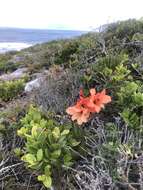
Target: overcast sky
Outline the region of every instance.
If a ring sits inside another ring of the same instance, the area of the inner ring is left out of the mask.
[[[124,20],[130,18],[139,18],[143,17],[143,0],[0,0],[0,26],[12,27],[31,28],[69,29],[86,30],[98,27],[103,24],[106,24],[110,22],[120,20]]]

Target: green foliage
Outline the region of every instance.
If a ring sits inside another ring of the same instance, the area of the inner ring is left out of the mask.
[[[103,84],[105,88],[113,88],[117,86],[118,84],[122,83],[122,81],[127,79],[130,78],[130,79],[133,78],[129,75],[131,72],[128,68],[128,64],[129,58],[127,54],[121,54],[117,55],[108,55],[99,59],[99,60],[88,68],[87,67],[87,71],[84,75],[82,81],[85,85],[86,86],[94,86],[94,83],[97,87],[96,83],[103,86]]]
[[[101,73],[103,70],[103,73],[105,68],[106,68],[110,69],[115,70],[117,66],[124,64],[125,64],[127,63],[129,59],[127,54],[121,54],[119,55],[107,55],[106,57],[100,58],[97,64],[98,65],[94,65],[94,69],[97,70],[99,70]]]
[[[8,101],[12,99],[22,92],[24,88],[24,81],[25,83],[24,79],[19,79],[21,80],[10,81],[0,82],[0,99],[3,101]]]
[[[124,66],[123,64],[119,64],[121,65],[116,66],[115,70],[111,78],[111,80],[115,81],[116,82],[124,80],[130,73],[130,70],[127,69],[127,66]]]
[[[118,103],[123,106],[126,107],[126,106],[133,109],[133,108],[142,107],[143,105],[142,101],[143,99],[143,94],[141,90],[141,86],[139,82],[131,82],[128,81],[124,82],[124,85],[122,85],[118,93],[117,92],[118,96],[118,101],[119,101]]]
[[[71,60],[72,62],[74,58],[73,56],[76,52],[77,54],[79,44],[75,41],[70,42],[70,41],[66,43],[65,44],[61,52],[57,54],[57,58],[55,62],[55,63],[59,64],[63,64],[70,61]]]
[[[26,162],[28,167],[36,171],[37,171],[38,176],[38,180],[43,182],[43,183],[46,187],[50,187],[52,183],[52,179],[54,171],[58,171],[61,170],[63,165],[66,166],[70,166],[73,164],[74,158],[72,154],[72,149],[80,144],[79,137],[75,137],[72,128],[73,127],[69,124],[62,125],[57,123],[55,120],[51,119],[47,119],[43,117],[41,113],[37,108],[31,107],[29,111],[23,119],[22,119],[21,123],[22,127],[18,130],[18,135],[24,138],[25,138],[26,142],[25,146],[23,150],[24,151],[24,155],[22,156],[22,160]]]
[[[118,98],[117,104],[118,104],[121,109],[122,110],[120,114],[127,126],[132,129],[136,129],[140,130],[141,128],[142,111],[143,107],[143,96],[142,87],[140,83],[141,82],[133,82],[125,81],[123,85],[121,87],[117,94]]]
[[[134,34],[139,32],[143,30],[143,21],[141,20],[132,19],[125,21],[121,21],[117,23],[115,23],[110,25],[107,30],[109,31],[107,32],[111,32],[114,33],[115,36],[120,39],[127,38],[128,40],[132,38],[132,34],[133,36]]]
[[[133,41],[143,41],[143,34],[141,33],[135,33],[132,38]]]
[[[9,71],[14,71],[12,70],[16,68],[16,64],[13,63],[9,61],[11,59],[11,55],[9,54],[0,54],[0,73],[6,72]]]
[[[139,116],[135,113],[131,111],[128,109],[124,109],[122,113],[120,114],[126,124],[129,128],[136,129],[140,129],[141,125],[140,127],[140,121]]]

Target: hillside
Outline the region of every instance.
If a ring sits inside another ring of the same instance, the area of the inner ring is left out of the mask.
[[[143,190],[143,76],[143,20],[127,20],[102,27],[101,32],[92,32],[73,39],[54,41],[33,46],[18,52],[11,52],[4,54],[0,54],[0,154],[0,189],[9,190],[42,190],[46,189],[57,190],[108,190],[112,189],[119,190]]]

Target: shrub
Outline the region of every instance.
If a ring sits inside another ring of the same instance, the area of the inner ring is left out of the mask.
[[[122,105],[123,107],[127,106],[131,109],[139,107],[142,107],[143,105],[143,94],[141,86],[142,85],[138,82],[133,82],[125,81],[123,85],[121,87],[118,93],[117,92],[118,96],[118,104]]]
[[[72,126],[69,124],[58,124],[55,120],[51,119],[48,119],[44,118],[39,110],[33,107],[31,107],[29,111],[26,115],[22,120],[21,122],[22,126],[20,130],[18,130],[18,135],[19,135],[25,138],[26,142],[25,146],[23,149],[24,156],[23,154],[22,160],[26,162],[28,167],[32,169],[36,172],[38,176],[38,180],[43,182],[43,184],[47,187],[51,187],[52,183],[52,178],[55,172],[57,173],[61,170],[63,165],[68,167],[72,165],[74,160],[72,153],[72,148],[76,147],[80,142],[80,141],[76,140],[80,137],[74,137],[74,132],[73,134]]]
[[[63,47],[63,48],[60,53],[57,54],[57,60],[56,58],[55,63],[59,64],[63,64],[70,61],[72,59],[72,55],[76,53],[77,53],[79,44],[75,41],[70,41],[66,43],[65,43]]]
[[[143,22],[142,20],[130,19],[126,21],[120,21],[120,22],[109,25],[107,29],[107,32],[111,32],[115,34],[116,37],[120,39],[127,38],[128,40],[132,38],[132,34],[133,36],[134,34],[139,32],[142,31],[143,27]]]
[[[12,59],[12,55],[9,53],[5,53],[7,54],[0,54],[0,73],[5,73],[3,72],[11,71],[15,70],[18,66],[18,63],[13,63],[15,62],[9,61]]]
[[[129,59],[127,54],[112,55],[112,54],[98,59],[96,63],[94,63],[86,69],[86,70],[82,78],[82,83],[88,88],[92,86],[93,87],[95,87],[96,86],[98,90],[100,90],[104,88],[113,88],[117,86],[117,84],[119,84],[123,82],[121,81],[128,79],[128,77],[131,71],[128,68],[128,63]],[[101,85],[101,89],[100,88],[98,89],[98,85],[100,87]]]
[[[136,130],[136,129],[141,130],[142,113],[143,105],[143,95],[142,86],[139,81],[137,83],[136,81],[134,82],[125,81],[123,85],[120,88],[120,89],[117,94],[118,98],[117,103],[121,110],[120,114],[127,126],[128,127],[133,129]]]
[[[0,99],[3,101],[8,101],[15,97],[23,91],[24,87],[24,79],[20,79],[20,80],[0,82]]]

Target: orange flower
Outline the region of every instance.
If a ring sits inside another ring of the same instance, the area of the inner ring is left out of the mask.
[[[105,88],[102,92],[98,93],[94,96],[93,95],[94,102],[96,105],[102,108],[104,108],[104,104],[106,104],[110,102],[111,102],[111,97],[107,95],[106,96],[106,91]]]
[[[111,102],[111,97],[107,95],[106,96],[106,92],[104,89],[103,91],[96,94],[96,90],[92,88],[91,90],[90,88],[90,96],[88,97],[84,97],[83,92],[84,91],[80,90],[80,97],[76,104],[76,105],[70,107],[66,109],[66,112],[73,117],[70,118],[74,121],[75,120],[77,120],[77,123],[80,125],[87,122],[89,118],[91,113],[98,113],[100,112],[103,107],[104,109],[104,104]]]
[[[90,115],[90,114],[89,110],[85,107],[84,106],[83,102],[81,101],[80,101],[74,106],[70,106],[72,107],[67,108],[66,112],[70,115],[73,117],[71,117],[72,121],[77,120],[77,122],[80,126],[82,123],[86,123],[87,122]]]
[[[95,100],[96,90],[94,89],[90,89],[90,93],[89,100],[87,103],[87,106],[91,113],[96,113],[94,112],[99,113],[101,109],[101,107],[99,107],[99,106],[95,104]]]
[[[90,100],[88,103],[88,106],[91,112],[93,113],[97,112],[95,113],[99,113],[100,112],[103,107],[104,109],[104,104],[106,104],[110,102],[111,102],[111,97],[107,95],[106,94],[106,90],[104,90],[101,92],[96,94],[96,93],[95,89],[90,89],[90,95],[91,93]]]

